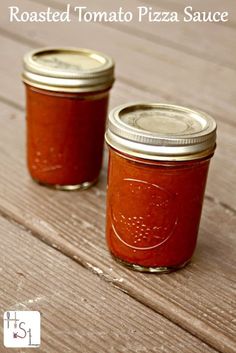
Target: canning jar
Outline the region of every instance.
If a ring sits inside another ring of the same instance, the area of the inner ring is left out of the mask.
[[[141,271],[154,272],[168,272],[182,267],[189,262],[195,249],[209,164],[214,152],[216,141],[216,123],[210,116],[202,112],[175,105],[163,104],[147,104],[139,103],[118,107],[111,111],[106,136],[106,140],[109,147],[109,157],[106,232],[107,243],[110,251],[114,258],[130,268]]]
[[[109,91],[114,81],[114,61],[109,57],[102,53],[86,49],[66,48],[62,49],[54,48],[47,48],[33,51],[25,55],[24,62],[23,81],[26,87],[27,150],[27,159],[29,172],[34,180],[41,184],[64,190],[84,189],[95,183],[98,178],[102,163],[105,127],[109,95]]]

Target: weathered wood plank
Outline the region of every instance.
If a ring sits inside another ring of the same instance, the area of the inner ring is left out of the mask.
[[[114,353],[123,352],[190,352],[215,353],[216,351],[186,332],[157,313],[139,303],[74,262],[74,261],[52,249],[33,237],[31,232],[5,219],[0,216],[0,253],[1,261],[0,294],[1,298],[0,307],[1,317],[6,310],[36,310],[41,312],[42,322],[42,346],[36,351],[47,353],[56,352],[60,353],[79,352],[85,353],[100,352]],[[3,349],[1,333],[1,353],[26,351],[22,349]],[[29,352],[35,352],[32,348]]]
[[[76,193],[57,192],[38,186],[31,181],[26,172],[24,157],[24,138],[22,112],[13,119],[6,117],[1,122],[0,130],[4,132],[0,141],[1,163],[0,177],[1,181],[0,188],[1,198],[0,209],[35,232],[41,239],[60,250],[103,278],[126,291],[132,296],[189,331],[217,349],[225,353],[235,352],[234,342],[235,288],[233,284],[235,271],[235,242],[234,233],[236,222],[236,214],[210,200],[206,200],[201,224],[198,249],[192,263],[186,269],[170,275],[156,276],[148,276],[126,270],[112,261],[107,251],[104,237],[105,193],[105,177],[102,178],[98,186],[84,192]]]
[[[138,87],[143,91],[150,92],[156,95],[156,100],[164,97],[165,100],[187,105],[198,107],[209,112],[223,120],[235,124],[234,116],[235,112],[234,104],[236,93],[235,83],[236,71],[218,64],[209,62],[158,43],[153,43],[128,33],[123,33],[116,29],[107,27],[94,23],[78,23],[73,21],[68,26],[62,23],[44,23],[39,27],[38,23],[9,23],[7,15],[7,0],[0,3],[0,20],[3,27],[11,33],[16,33],[18,37],[25,38],[49,45],[60,45],[64,43],[68,45],[91,47],[111,54],[117,61],[117,78],[130,85]],[[45,11],[46,6],[40,5],[27,0],[15,0],[22,10],[28,10]]]
[[[126,0],[116,5],[112,2],[108,0],[93,0],[88,2],[84,0],[80,2],[79,6],[85,6],[90,11],[117,11],[121,5],[125,11],[132,11],[134,17],[131,22],[122,22],[104,23],[105,26],[116,28],[124,32],[133,34],[146,40],[179,50],[185,52],[190,55],[196,56],[206,60],[236,69],[234,54],[236,50],[236,43],[235,39],[236,29],[229,26],[224,26],[224,23],[215,23],[209,22],[205,23],[183,22],[184,8],[188,6],[192,6],[194,10],[205,11],[229,11],[229,24],[233,23],[235,11],[235,4],[231,1],[220,2],[208,0],[200,3],[195,1],[190,2],[186,0],[174,3],[164,0],[158,1],[148,1]],[[150,22],[148,16],[143,17],[141,24],[138,20],[138,7],[145,6],[152,14],[150,18],[154,20],[154,13],[162,11],[175,11],[178,13],[180,22]],[[67,0],[50,0],[49,2],[44,0],[34,0],[35,2],[59,7],[67,4]],[[77,0],[73,0],[69,3],[74,6],[78,6]]]

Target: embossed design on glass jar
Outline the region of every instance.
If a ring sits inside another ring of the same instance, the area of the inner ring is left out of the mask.
[[[174,233],[178,224],[176,194],[156,184],[150,183],[144,180],[126,178],[121,181],[122,186],[116,188],[123,191],[113,195],[111,204],[112,204],[111,214],[112,218],[112,227],[115,235],[121,242],[132,249],[141,250],[150,250],[160,246],[169,240]],[[129,210],[126,201],[130,197],[133,201],[133,208]],[[170,214],[169,211],[170,208],[175,211]],[[141,209],[143,213],[139,213]]]

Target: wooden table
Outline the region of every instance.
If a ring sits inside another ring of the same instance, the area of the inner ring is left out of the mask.
[[[91,10],[111,10],[120,6],[133,10],[138,6],[151,6],[155,11],[166,10],[175,10],[181,13],[185,6],[192,5],[196,10],[229,10],[231,21],[224,23],[138,23],[77,23],[75,19],[69,24],[53,23],[9,23],[8,6],[17,5],[24,11],[44,11],[49,6],[55,9],[65,9],[66,0],[11,0],[0,0],[1,81],[0,104],[1,108],[0,129],[0,238],[0,304],[1,314],[7,310],[39,310],[42,314],[42,345],[36,352],[59,353],[115,353],[124,352],[151,353],[195,353],[236,352],[235,337],[235,294],[236,161],[236,123],[235,110],[236,92],[236,0],[187,0],[120,0],[117,5],[108,0],[79,1],[79,6],[86,6]],[[30,49],[46,45],[87,47],[106,52],[115,58],[117,80],[112,93],[110,107],[130,101],[146,101],[169,102],[202,109],[211,114],[218,122],[218,147],[211,165],[199,235],[198,247],[191,264],[184,269],[168,275],[150,275],[129,271],[113,261],[107,251],[104,236],[106,181],[106,158],[99,183],[88,191],[66,193],[41,187],[32,182],[26,170],[25,153],[24,89],[20,79],[22,55]],[[0,352],[25,352],[25,349],[7,349],[3,347],[1,334]],[[78,5],[78,0],[71,0],[70,5]]]

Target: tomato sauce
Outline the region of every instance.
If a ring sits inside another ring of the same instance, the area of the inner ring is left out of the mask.
[[[29,171],[33,179],[41,183],[49,185],[72,186],[70,187],[85,183],[94,183],[98,178],[102,163],[105,125],[107,112],[109,91],[106,91],[94,94],[57,93],[39,89],[26,85],[27,99],[27,158]]]
[[[107,210],[107,227],[106,232],[109,249],[114,256],[122,261],[144,267],[180,267],[191,259],[195,248],[197,237],[209,164],[209,159],[178,163],[174,162],[155,162],[127,158],[127,156],[120,154],[110,148],[110,159],[108,179]]]

